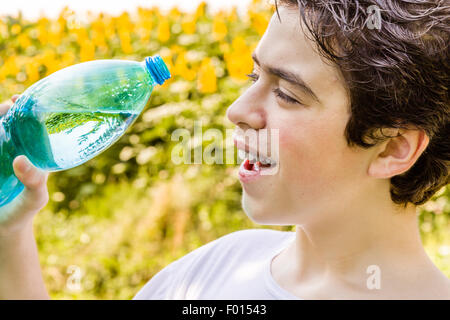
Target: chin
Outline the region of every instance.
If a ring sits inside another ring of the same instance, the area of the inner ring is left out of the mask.
[[[281,203],[277,200],[266,197],[260,199],[256,199],[250,196],[244,191],[242,195],[242,199],[241,203],[243,210],[248,217],[255,223],[262,225],[290,226],[303,224],[307,218],[305,215],[306,212],[303,208],[300,212],[298,209],[293,211],[289,207],[283,206],[287,203]]]
[[[264,224],[264,218],[266,213],[265,210],[260,208],[262,204],[255,203],[255,201],[250,199],[248,195],[247,196],[245,192],[243,192],[241,204],[243,210],[248,217],[254,222],[258,224]]]
[[[273,207],[273,204],[277,202],[269,200],[271,199],[266,198],[259,200],[253,199],[247,195],[243,191],[242,200],[242,206],[243,210],[248,217],[255,223],[263,225],[291,225],[288,223],[283,223],[282,219],[283,217],[279,209]]]

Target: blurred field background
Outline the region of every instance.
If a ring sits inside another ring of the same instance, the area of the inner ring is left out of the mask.
[[[103,154],[83,165],[68,171],[51,174],[49,181],[50,203],[36,218],[35,227],[46,284],[53,299],[130,299],[156,273],[171,262],[200,246],[232,231],[250,228],[269,228],[279,230],[295,230],[291,227],[256,225],[247,218],[240,206],[241,187],[237,179],[235,165],[175,165],[170,161],[171,149],[177,143],[171,141],[171,132],[180,127],[192,130],[195,120],[201,120],[204,132],[207,128],[233,128],[225,116],[226,109],[250,83],[245,76],[252,70],[251,52],[264,32],[273,10],[266,2],[255,0],[242,15],[234,8],[212,13],[204,2],[194,12],[183,12],[175,7],[164,12],[157,8],[140,8],[117,15],[102,13],[88,14],[88,20],[78,21],[76,12],[66,7],[56,18],[27,19],[20,15],[2,15],[0,21],[0,101],[8,100],[11,95],[22,92],[34,82],[64,67],[87,60],[116,58],[140,61],[147,56],[160,53],[174,77],[161,87],[156,88],[145,111],[121,139]],[[422,236],[427,251],[441,270],[450,278],[450,189],[447,185],[419,210]],[[211,143],[204,140],[203,147]]]

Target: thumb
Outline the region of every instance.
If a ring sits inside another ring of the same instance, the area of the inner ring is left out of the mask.
[[[0,229],[8,230],[6,233],[23,228],[25,224],[29,222],[35,214],[41,210],[48,202],[49,198],[46,181],[47,183],[48,173],[35,167],[24,155],[22,155],[15,158],[13,162],[13,168],[16,176],[25,186],[24,190],[11,202],[2,207],[0,211]]]
[[[16,157],[13,163],[14,170],[17,177],[28,189],[32,190],[36,190],[40,188],[46,184],[48,174],[42,170],[37,168],[30,162],[26,156],[22,155]]]

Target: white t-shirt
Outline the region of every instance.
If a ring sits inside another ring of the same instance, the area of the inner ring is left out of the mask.
[[[300,299],[279,286],[273,278],[270,269],[272,259],[277,255],[295,239],[295,232],[289,232],[266,229],[249,229],[230,233],[206,244],[196,249],[165,267],[151,279],[147,283],[137,294],[133,299],[185,299],[200,300],[204,299],[217,300],[251,300]]]

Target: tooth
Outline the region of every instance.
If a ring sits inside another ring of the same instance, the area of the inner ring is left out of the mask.
[[[271,165],[275,165],[276,164],[276,160],[273,158],[269,158],[270,160]]]
[[[262,164],[266,165],[269,164],[271,163],[269,162],[271,162],[269,158],[265,157],[261,157],[261,160]]]
[[[238,152],[238,157],[242,160],[246,158],[246,154],[245,150],[239,149]]]

